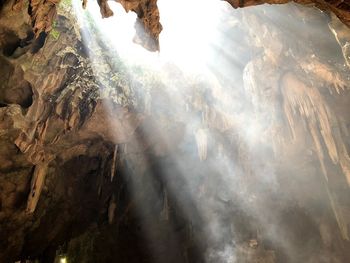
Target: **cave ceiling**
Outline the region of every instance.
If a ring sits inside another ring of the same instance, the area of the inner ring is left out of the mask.
[[[185,40],[177,35],[166,43],[176,42],[170,52],[181,51],[189,68],[197,68],[186,59],[198,51],[197,61],[203,56],[200,40],[210,38],[210,52],[213,57],[207,71],[199,74],[188,71],[172,61],[166,61],[157,67],[129,49],[123,54],[101,29],[88,11],[92,7],[98,14],[98,20],[108,21],[113,16],[112,3],[102,0],[97,4],[85,0],[74,10],[70,0],[0,0],[0,263],[27,262],[93,262],[239,263],[316,262],[334,263],[349,262],[350,256],[350,34],[350,1],[277,1],[226,0],[218,19],[220,28],[213,37],[209,34],[211,9],[193,8],[202,16]],[[159,40],[171,23],[162,19],[161,4],[155,0],[119,0],[124,11],[136,13],[136,22],[133,26],[135,46],[152,57],[168,47]],[[190,26],[185,18],[186,6],[180,6],[178,17],[184,16],[183,30]],[[132,55],[139,64],[126,61]]]
[[[124,8],[126,12],[132,11],[136,13],[138,18],[137,23],[142,29],[136,31],[141,44],[146,48],[153,51],[159,50],[159,35],[162,30],[162,26],[160,22],[160,16],[157,4],[157,0],[121,0],[116,2],[120,3]],[[36,38],[39,38],[40,34],[47,34],[52,29],[52,25],[57,13],[57,6],[60,2],[60,0],[52,0],[48,1],[40,0],[35,0],[28,3],[28,11],[31,21],[31,25]],[[323,10],[333,12],[345,24],[349,26],[350,24],[350,2],[347,0],[334,1],[318,0],[297,0],[293,2],[305,5],[313,5]],[[234,8],[240,8],[264,4],[284,4],[291,1],[286,0],[269,0],[265,1],[243,0],[225,0]],[[113,15],[113,12],[110,8],[107,0],[98,1],[102,18],[107,18]],[[11,9],[18,12],[26,8],[26,4],[24,0],[13,1]],[[82,3],[83,8],[86,8],[88,0],[83,0]],[[3,0],[2,1],[0,6],[4,5],[7,1]]]

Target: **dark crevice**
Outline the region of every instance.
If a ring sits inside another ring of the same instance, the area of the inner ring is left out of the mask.
[[[0,33],[0,49],[2,54],[7,57],[11,56],[20,45],[21,40],[20,39],[13,31],[9,30],[1,30]]]
[[[30,83],[24,79],[24,74],[23,70],[19,67],[15,67],[12,63],[5,58],[0,58],[0,63],[2,66],[2,75],[0,75],[0,107],[4,107],[10,104],[17,104],[24,108],[27,108],[31,106],[33,101],[33,91]]]
[[[31,53],[34,54],[36,53],[44,46],[47,35],[47,33],[45,32],[41,32],[38,37],[39,38],[35,39],[33,44],[31,48]]]
[[[5,46],[4,45],[3,52],[4,56],[9,56],[7,57],[11,56],[20,45],[20,41],[18,38],[18,40],[12,43],[10,43]]]

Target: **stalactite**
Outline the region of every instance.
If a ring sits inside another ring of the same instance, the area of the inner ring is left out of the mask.
[[[163,200],[163,208],[161,214],[162,221],[163,220],[168,221],[169,219],[169,209],[170,209],[168,201],[168,194],[166,189],[164,189]]]
[[[350,35],[349,28],[345,25],[333,14],[332,13],[331,18],[332,18],[330,23],[328,24],[331,31],[332,32],[341,48],[343,56],[347,66],[350,68]]]
[[[117,163],[116,164],[117,160],[117,157],[118,145],[117,146],[116,144],[114,149],[113,156],[111,170],[111,182],[112,182],[115,175]]]
[[[346,178],[349,185],[350,185],[350,157],[348,152],[347,151],[345,144],[342,144],[340,148],[340,152],[341,152],[340,156],[339,163]]]
[[[203,129],[198,129],[195,135],[195,137],[197,145],[198,155],[200,160],[202,161],[206,160],[207,156],[207,146],[208,140],[206,131]]]
[[[342,238],[346,240],[350,240],[349,237],[347,222],[347,218],[345,218],[345,216],[340,206],[337,204],[336,199],[332,194],[329,189],[328,185],[326,183],[326,188],[327,194],[329,198],[333,212],[335,216],[337,222]]]
[[[36,164],[35,168],[31,183],[31,187],[28,198],[26,212],[29,213],[33,213],[35,210],[38,202],[45,182],[45,178],[47,173],[48,164],[46,163]]]
[[[114,219],[116,207],[117,207],[116,203],[116,199],[114,194],[113,194],[110,200],[108,210],[108,223],[111,224],[112,224]]]
[[[335,134],[331,122],[338,126],[340,126],[337,119],[327,105],[317,88],[312,87],[308,87],[292,75],[286,75],[284,87],[282,90],[284,98],[284,111],[290,127],[294,135],[296,112],[303,117],[308,124],[309,130],[314,141],[315,147],[325,175],[327,178],[324,162],[324,155],[321,141],[324,142],[328,155],[334,164],[340,164],[340,165],[347,180],[349,183],[349,168],[350,162],[346,148],[342,139],[339,135]]]
[[[341,233],[342,239],[349,240],[347,221],[344,216],[341,206],[337,203],[333,195],[328,186],[331,174],[326,169],[324,151],[327,151],[328,155],[334,164],[339,164],[350,187],[349,172],[350,162],[348,153],[341,137],[335,133],[332,127],[331,122],[339,127],[337,119],[327,105],[327,104],[317,89],[313,87],[308,87],[301,82],[294,76],[286,74],[285,78],[285,84],[283,89],[284,103],[284,110],[289,122],[290,127],[294,133],[296,122],[298,115],[302,117],[306,122],[314,144],[319,161],[321,165],[321,169],[326,179],[325,185],[332,209]],[[325,146],[322,146],[322,140]]]
[[[100,166],[101,172],[98,176],[97,179],[97,193],[99,198],[101,197],[102,193],[103,186],[104,180],[104,172],[103,172],[105,165],[105,161],[106,163],[105,159],[102,159]]]

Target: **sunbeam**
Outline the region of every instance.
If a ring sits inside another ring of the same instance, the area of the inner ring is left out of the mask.
[[[199,246],[207,252],[202,260],[209,262],[240,262],[243,253],[256,253],[246,248],[255,248],[264,236],[275,246],[279,247],[279,256],[268,250],[264,252],[266,258],[280,257],[289,260],[296,257],[300,247],[291,239],[280,237],[288,234],[280,222],[281,213],[292,205],[292,192],[282,192],[293,179],[281,175],[281,168],[274,160],[282,161],[302,150],[297,147],[286,154],[283,148],[295,139],[298,127],[294,122],[296,111],[300,111],[304,124],[309,126],[323,172],[327,174],[323,159],[326,153],[320,147],[322,138],[334,163],[348,167],[349,160],[345,152],[343,161],[336,160],[332,157],[335,145],[343,145],[341,138],[336,139],[328,125],[333,113],[304,103],[316,104],[316,100],[323,100],[318,93],[316,79],[303,82],[309,71],[301,73],[302,68],[317,67],[312,71],[323,70],[319,78],[329,82],[329,88],[346,85],[341,75],[327,77],[327,62],[315,65],[314,49],[329,46],[335,50],[333,37],[312,24],[325,19],[325,15],[314,9],[308,10],[312,18],[308,18],[298,6],[251,8],[247,10],[231,10],[228,4],[215,1],[171,1],[161,0],[158,5],[162,15],[163,31],[160,36],[160,51],[156,53],[149,52],[133,42],[135,15],[125,13],[117,2],[110,5],[115,15],[112,19],[101,19],[94,2],[83,12],[75,6],[82,24],[84,40],[89,47],[95,75],[104,83],[100,93],[113,90],[113,83],[106,84],[106,77],[121,69],[108,62],[113,60],[124,69],[132,80],[144,84],[136,86],[131,85],[123,95],[137,109],[143,107],[149,115],[150,124],[140,126],[137,133],[143,133],[142,137],[134,139],[134,151],[143,156],[143,165],[152,172],[141,180],[138,172],[131,172],[130,188],[137,201],[136,210],[140,217],[144,218],[143,229],[155,262],[166,262],[157,244],[156,224],[157,216],[149,216],[150,211],[155,212],[152,202],[160,198],[162,218],[169,220],[169,207],[173,206],[196,228],[205,229],[198,234],[205,242]],[[332,209],[343,239],[348,239],[346,221],[330,190],[321,183],[318,187],[322,187],[329,204],[321,205]],[[248,224],[256,224],[255,231],[241,232],[238,218],[232,223],[229,219],[232,214],[241,213],[246,219]],[[332,58],[320,51],[318,61],[332,59],[340,66],[343,62],[341,58]],[[146,153],[145,144],[158,144],[155,152]],[[299,257],[312,258],[318,257],[306,249]],[[153,183],[155,177],[165,189],[159,196],[157,186]],[[322,128],[321,134],[317,135],[313,125],[317,120]],[[295,30],[299,27],[308,27],[307,35]],[[300,59],[300,55],[314,58],[312,62]],[[113,126],[106,128],[117,134],[127,131],[114,130]],[[287,164],[287,174],[297,172]],[[113,109],[105,105],[106,110],[113,116]],[[133,94],[140,94],[139,101],[135,102]],[[134,167],[138,165],[130,158],[129,165]],[[94,40],[99,38],[103,43],[103,47]],[[318,43],[317,39],[325,39],[329,42]],[[306,91],[297,91],[303,84]],[[298,42],[301,38],[304,42],[303,48]],[[292,130],[294,137],[289,136],[288,129]],[[174,224],[171,236],[176,236]],[[271,202],[277,195],[279,202]],[[146,73],[151,82],[145,82]],[[306,92],[299,98],[298,92]],[[300,20],[292,19],[299,14]],[[134,71],[137,66],[142,71]],[[176,250],[176,242],[171,245]],[[292,39],[297,32],[299,37]]]
[[[350,124],[349,114],[350,86],[347,32],[337,17],[314,7],[295,4],[265,5],[235,9],[226,1],[210,0],[163,0],[142,2],[145,6],[136,6],[136,0],[108,1],[114,16],[102,18],[107,1],[86,1],[74,0],[70,9],[71,2],[63,1],[52,29],[41,32],[42,44],[34,34],[25,38],[0,30],[0,48],[2,34],[11,35],[12,39],[0,61],[4,61],[6,75],[15,75],[9,84],[19,95],[21,103],[0,89],[0,127],[6,127],[15,139],[6,145],[13,152],[24,153],[17,160],[5,163],[9,167],[25,156],[30,161],[16,170],[26,170],[26,186],[8,186],[8,198],[0,194],[0,216],[9,203],[21,207],[22,195],[28,196],[26,213],[34,225],[21,241],[29,247],[17,245],[18,258],[42,258],[48,254],[58,262],[194,263],[287,262],[345,262],[350,256],[350,191]],[[153,14],[143,12],[152,4],[158,6],[162,31],[158,38],[147,25]],[[36,225],[51,226],[51,221],[57,223],[47,239],[50,245],[36,245],[43,230]],[[43,210],[52,201],[60,208],[46,218]],[[52,73],[38,81],[38,70],[46,71],[57,70],[58,78]],[[153,41],[152,49],[139,39],[140,33]],[[37,23],[32,15],[37,11],[30,5],[28,13],[33,25]],[[16,187],[24,193],[13,198]],[[27,50],[31,50],[32,60],[29,64]],[[0,173],[11,170],[0,165]],[[0,162],[4,151],[0,149]],[[47,64],[39,65],[44,58]]]

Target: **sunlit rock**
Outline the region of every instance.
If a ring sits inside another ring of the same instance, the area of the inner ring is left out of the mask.
[[[348,53],[347,2],[318,2],[318,8],[334,11],[335,15],[295,4],[252,7],[265,1],[206,1],[178,2],[129,0],[116,3],[99,0],[100,9],[95,2],[45,1],[0,1],[0,262],[178,262],[346,262],[350,256],[349,238],[350,208],[349,105],[350,101]],[[133,41],[139,43],[155,53],[134,45]]]

